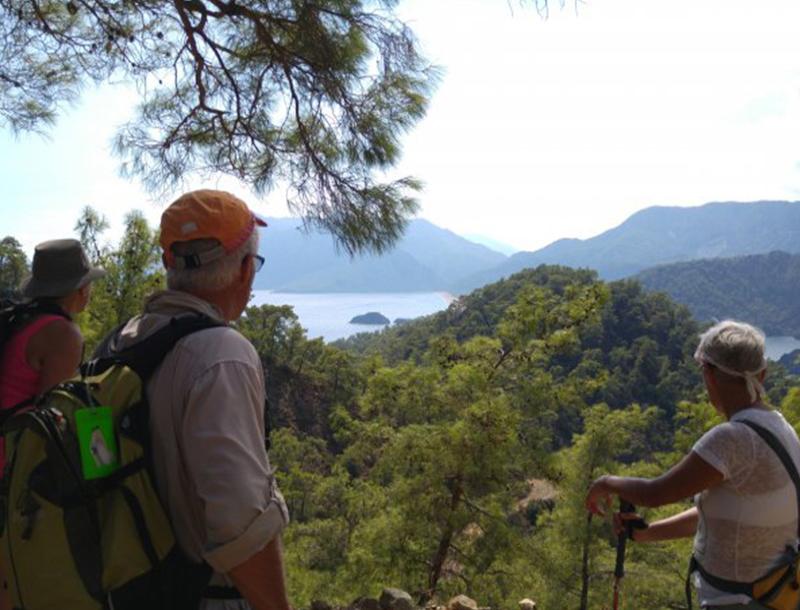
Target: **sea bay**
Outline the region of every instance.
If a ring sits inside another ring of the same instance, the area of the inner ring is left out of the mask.
[[[301,324],[306,330],[309,338],[323,337],[327,343],[362,332],[375,332],[386,327],[381,325],[372,325],[350,324],[352,317],[370,312],[379,312],[393,322],[398,318],[409,319],[432,314],[445,309],[453,299],[452,295],[444,292],[378,293],[282,293],[256,289],[250,302],[251,306],[266,304],[292,306]]]

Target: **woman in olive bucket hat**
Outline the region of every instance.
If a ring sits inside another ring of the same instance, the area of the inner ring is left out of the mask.
[[[36,246],[31,273],[21,284],[20,289],[27,302],[14,308],[11,334],[4,343],[0,355],[0,409],[7,409],[41,393],[75,374],[82,357],[83,339],[77,325],[72,322],[72,316],[81,312],[88,304],[92,281],[105,275],[105,271],[91,266],[79,242],[73,239],[61,239],[44,242]],[[0,453],[0,467],[4,457]]]

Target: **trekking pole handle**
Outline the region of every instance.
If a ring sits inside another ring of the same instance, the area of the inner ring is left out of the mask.
[[[624,563],[626,544],[627,539],[632,536],[633,523],[626,522],[623,531],[618,535],[617,542],[617,548],[616,561],[614,574],[617,579],[624,577]],[[626,513],[635,512],[635,507],[630,503],[624,500],[620,499],[620,513]]]
[[[635,521],[631,520],[625,521],[625,536],[630,539],[632,538],[633,529],[640,527],[638,522],[643,521],[640,519]],[[620,513],[636,513],[636,507],[631,503],[627,501],[620,499]]]

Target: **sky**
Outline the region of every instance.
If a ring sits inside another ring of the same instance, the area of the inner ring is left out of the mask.
[[[482,235],[523,250],[534,250],[562,237],[587,238],[618,225],[636,211],[652,205],[694,206],[713,201],[800,200],[800,4],[794,0],[692,0],[586,0],[580,4],[552,5],[548,19],[512,0],[401,0],[398,11],[418,35],[424,53],[443,69],[443,78],[433,97],[428,114],[404,139],[404,157],[392,175],[412,175],[424,181],[420,216],[463,235]],[[125,83],[87,89],[79,103],[65,112],[46,138],[0,131],[0,233],[16,236],[29,254],[40,240],[69,236],[82,207],[92,205],[111,220],[110,239],[118,238],[126,211],[140,208],[154,224],[167,201],[154,201],[138,183],[121,178],[109,144],[116,127],[132,117],[136,93]],[[286,216],[284,192],[278,190],[260,199],[234,180],[222,177],[211,182],[190,181],[190,187],[210,186],[238,192],[263,216]]]

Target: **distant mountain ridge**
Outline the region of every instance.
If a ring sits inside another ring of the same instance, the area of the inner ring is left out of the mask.
[[[479,234],[473,234],[475,233],[463,235],[463,237],[471,241],[485,246],[493,250],[501,253],[510,256],[520,251],[520,249],[509,244],[496,239]]]
[[[470,241],[423,219],[415,219],[410,222],[405,234],[395,248],[381,256],[365,255],[351,258],[337,249],[330,235],[317,232],[303,232],[301,220],[294,218],[268,218],[269,227],[262,233],[260,251],[267,261],[264,270],[256,276],[254,288],[286,292],[386,292],[446,291],[468,276],[502,263],[507,257],[484,246]]]
[[[589,239],[562,239],[534,252],[518,252],[510,257],[421,219],[411,220],[405,235],[395,248],[381,256],[367,255],[351,258],[337,250],[331,236],[317,232],[303,233],[300,219],[269,219],[270,225],[263,233],[261,252],[267,259],[266,268],[256,277],[255,288],[289,292],[386,292],[445,291],[464,294],[522,270],[548,264],[597,270],[601,278],[609,280],[631,276],[654,266],[701,259],[761,254],[779,250],[789,253],[800,253],[800,202],[763,201],[748,203],[711,203],[696,207],[650,207],[635,213],[620,225]]]
[[[635,276],[648,290],[668,293],[675,301],[687,305],[695,318],[700,321],[730,318],[743,320],[754,324],[770,335],[800,337],[800,255],[777,251],[766,254],[727,258],[706,259],[660,266],[644,271]]]
[[[748,203],[720,202],[694,207],[650,207],[635,213],[619,226],[586,240],[562,239],[534,252],[519,252],[493,269],[481,271],[461,282],[456,291],[464,293],[522,270],[544,264],[557,264],[577,268],[593,268],[604,279],[611,280],[629,276],[655,265],[698,259],[758,254],[779,250],[793,253],[800,252],[800,202],[776,201],[760,201]]]

